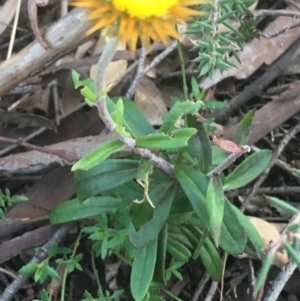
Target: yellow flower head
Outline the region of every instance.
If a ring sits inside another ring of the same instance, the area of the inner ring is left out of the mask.
[[[88,19],[95,22],[94,26],[89,30],[88,35],[99,29],[107,29],[109,35],[118,36],[123,43],[127,42],[132,50],[135,50],[139,37],[144,45],[149,46],[149,40],[160,41],[166,44],[171,36],[176,39],[180,38],[178,32],[174,29],[174,25],[178,24],[194,15],[198,15],[202,12],[186,7],[188,6],[208,3],[208,0],[75,0],[74,6],[89,8],[91,12]]]

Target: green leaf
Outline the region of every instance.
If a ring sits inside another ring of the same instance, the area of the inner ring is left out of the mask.
[[[118,126],[122,126],[123,122],[124,109],[123,102],[121,98],[119,98],[116,104],[116,109],[111,115],[111,116],[114,121]]]
[[[223,223],[224,207],[224,198],[223,187],[222,183],[218,174],[213,174],[210,180],[206,196],[206,200],[207,208],[209,216],[209,229],[213,238],[215,244],[218,248],[220,239],[222,223]]]
[[[57,279],[59,279],[59,276],[56,270],[48,265],[45,267],[45,271],[47,274],[48,275],[52,278]]]
[[[157,240],[154,240],[149,244],[137,250],[135,254],[131,273],[130,286],[132,295],[134,300],[138,301],[143,299],[147,293],[149,289],[153,276],[156,261],[157,247]]]
[[[206,270],[212,279],[212,280],[216,281],[220,281],[222,278],[223,264],[218,252],[212,242],[207,238],[206,238],[203,245],[200,249],[200,251],[199,255],[202,262],[205,267]]]
[[[177,101],[171,108],[168,114],[164,117],[163,122],[159,130],[160,134],[161,133],[169,134],[174,128],[174,127],[180,120],[183,115],[188,113],[194,115],[199,111],[201,107],[201,103],[199,102],[194,103],[188,100],[187,101],[181,102]]]
[[[167,239],[167,244],[166,249],[168,253],[178,260],[185,263],[186,261],[187,263],[191,256],[192,255],[188,248],[186,247],[180,242],[176,240],[169,237]]]
[[[104,197],[93,197],[86,199],[82,204],[78,199],[74,199],[69,201],[64,202],[56,206],[52,211],[50,215],[50,220],[52,224],[57,224],[72,221],[94,216],[106,212],[114,212],[118,210],[121,204],[121,200],[116,198],[108,197],[102,196]]]
[[[194,212],[193,208],[187,198],[185,194],[177,194],[173,201],[171,209],[168,218],[168,223],[174,225],[179,225],[185,223],[188,219]]]
[[[199,94],[200,96],[201,94],[197,80],[193,77],[191,79],[191,83],[193,95],[197,98],[198,98]]]
[[[176,176],[179,181],[195,212],[199,217],[202,224],[207,227],[209,225],[207,208],[206,203],[206,196],[208,184],[209,181],[207,177],[199,171],[192,168],[192,167],[181,165],[177,165],[175,168],[175,172]]]
[[[229,104],[221,101],[205,100],[203,100],[204,106],[208,109],[213,110],[220,109],[224,109],[229,107]]]
[[[153,280],[162,284],[165,284],[166,281],[165,276],[165,271],[166,255],[167,237],[168,231],[168,227],[166,223],[165,223],[159,234],[157,242],[158,243],[157,250],[157,257],[154,274]]]
[[[223,250],[232,255],[236,255],[240,254],[244,251],[247,241],[247,236],[245,231],[239,219],[236,215],[236,211],[232,208],[235,207],[225,198],[224,214],[220,240],[220,246]]]
[[[83,171],[79,170],[75,171],[75,182],[77,190],[77,195],[80,200],[84,200],[92,196],[95,196],[105,191],[123,184],[135,178],[138,170],[139,161],[126,159],[119,160],[117,159],[107,159],[97,166],[87,171]]]
[[[84,96],[85,100],[86,103],[90,106],[91,106],[95,105],[96,101],[96,98],[94,92],[94,82],[93,80],[89,78],[84,80],[79,80],[80,74],[74,70],[72,70],[72,77],[74,84],[75,89],[76,89],[83,86],[84,87],[80,89],[81,94]]]
[[[299,268],[300,264],[300,260],[299,253],[286,241],[284,242],[283,243],[283,247],[287,252],[291,258],[298,266]]]
[[[267,256],[263,262],[262,267],[258,275],[256,283],[254,289],[257,293],[259,291],[266,279],[268,273],[273,263],[275,258],[275,254],[268,253]]]
[[[267,196],[266,196],[268,201],[283,209],[287,212],[293,215],[294,215],[299,213],[299,209],[289,204],[285,201],[279,199],[275,197]]]
[[[209,238],[205,238],[202,246],[199,251],[199,255],[202,262],[206,270],[214,281],[220,281],[222,274],[223,268],[223,264],[219,254],[216,248]],[[189,239],[194,241],[193,245],[195,249],[201,240],[203,234],[197,227],[190,224],[186,224],[186,226],[181,228],[185,234],[188,234]]]
[[[264,255],[264,249],[265,247],[264,242],[262,238],[253,225],[245,215],[236,207],[227,200],[227,203],[230,204],[231,209],[235,212],[235,214],[238,219],[240,224],[244,229],[248,237],[248,239],[251,243],[251,246],[255,248],[255,256]],[[250,254],[250,255],[254,256],[251,254]]]
[[[154,188],[149,194],[149,196],[155,207],[154,217],[149,221],[137,232],[132,223],[130,224],[129,231],[129,238],[131,243],[137,248],[141,248],[148,244],[157,238],[159,234],[169,215],[170,208],[173,200],[177,185],[172,182],[163,182]]]
[[[243,118],[239,124],[236,130],[235,137],[235,142],[239,145],[244,145],[248,143],[249,138],[251,129],[251,125],[256,111],[254,108],[253,110],[249,111]]]
[[[228,191],[242,187],[246,185],[252,181],[262,173],[268,165],[270,161],[273,153],[269,150],[262,150],[253,154],[248,157],[231,173],[227,176],[225,180],[224,191]]]
[[[133,101],[125,97],[118,97],[113,99],[109,101],[111,102],[109,112],[111,113],[116,110],[116,107],[114,103],[121,99],[124,107],[123,124],[127,132],[131,134],[133,138],[139,137],[155,133],[155,129],[152,126],[149,121]]]
[[[103,144],[99,147],[73,165],[72,170],[72,171],[81,170],[87,170],[92,168],[98,165],[99,164],[111,155],[123,149],[124,145],[120,140],[113,140],[107,142]]]
[[[50,301],[50,297],[49,299],[47,292],[43,289],[40,294],[41,301]]]
[[[212,166],[217,166],[221,164],[222,162],[226,160],[228,156],[228,152],[227,152],[223,150],[217,146],[216,145],[212,145],[211,147],[212,153]]]
[[[20,274],[30,275],[34,273],[37,269],[38,265],[37,263],[29,263],[25,265],[17,272]]]
[[[212,154],[211,143],[206,130],[205,129],[203,124],[197,121],[195,117],[187,114],[187,125],[197,129],[197,133],[191,137],[191,138],[188,142],[188,151],[191,156],[197,158],[198,165],[201,171],[205,174],[210,170],[212,162]]]
[[[143,202],[133,202],[132,204],[129,212],[131,221],[136,231],[139,231],[142,227],[143,226],[152,219],[154,214],[155,210],[151,205],[145,198]]]
[[[153,149],[173,149],[185,147],[189,138],[196,133],[196,130],[191,128],[184,128],[186,129],[181,129],[174,131],[173,132],[173,137],[171,137],[163,133],[157,133],[142,137],[137,138],[136,141],[136,147],[142,148]]]
[[[10,199],[11,201],[16,203],[17,202],[26,202],[28,201],[28,197],[27,197],[23,195],[13,195]]]
[[[153,170],[153,165],[150,159],[148,158],[142,158],[140,162],[139,168],[138,171],[136,178],[140,180],[147,181],[148,179],[149,174],[151,174]]]

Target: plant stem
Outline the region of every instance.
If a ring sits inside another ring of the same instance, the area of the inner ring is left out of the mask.
[[[188,100],[189,98],[188,94],[188,90],[186,76],[186,72],[185,68],[183,55],[181,46],[180,41],[177,41],[177,47],[179,56],[181,63],[182,78],[183,82],[183,88],[185,100]]]

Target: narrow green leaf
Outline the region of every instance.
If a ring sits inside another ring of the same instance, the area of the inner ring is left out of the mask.
[[[86,171],[79,170],[75,171],[75,182],[77,190],[77,195],[80,200],[84,200],[92,196],[96,196],[105,191],[123,184],[135,178],[138,170],[139,161],[126,159],[119,160],[117,159],[107,159],[97,166],[93,168]]]
[[[236,255],[240,254],[244,251],[247,241],[247,235],[236,214],[232,204],[225,198],[224,214],[220,240],[220,246],[223,250],[232,255]]]
[[[125,128],[134,138],[143,136],[155,133],[155,129],[152,126],[147,118],[133,101],[125,97],[115,97],[117,98],[112,98],[111,102],[115,103],[120,99],[122,100],[124,108],[123,123],[123,125]],[[111,105],[111,110],[108,111],[111,113],[116,110],[115,109],[115,105]]]
[[[196,77],[192,77],[191,79],[191,83],[193,95],[197,98],[200,93],[201,95],[198,83],[196,79],[194,78]]]
[[[213,243],[207,238],[205,238],[201,247],[198,254],[206,270],[214,281],[220,281],[222,276],[223,264],[219,254]],[[193,246],[196,248],[198,244],[202,239],[203,234],[198,227],[188,224],[184,227],[181,227],[181,230],[188,236],[190,240],[194,240]],[[190,237],[193,235],[194,239]]]
[[[253,225],[245,215],[236,207],[227,200],[227,203],[230,204],[231,209],[235,212],[235,214],[238,219],[240,224],[244,229],[248,237],[248,238],[252,244],[252,247],[254,247],[256,256],[258,257],[265,254],[264,249],[265,246],[262,238]],[[250,254],[250,255],[254,256],[251,254]]]
[[[29,200],[28,197],[27,197],[23,195],[14,195],[9,199],[13,202],[27,202]]]
[[[123,102],[121,98],[119,98],[116,104],[116,109],[111,115],[112,118],[118,126],[122,126],[123,122],[124,109]]]
[[[187,114],[187,125],[197,129],[197,133],[191,137],[191,138],[188,142],[188,146],[187,150],[191,156],[197,158],[198,165],[201,171],[205,174],[210,170],[212,162],[212,152],[211,143],[206,130],[205,129],[203,124],[197,121],[195,117]]]
[[[208,109],[215,110],[219,109],[218,110],[227,108],[230,106],[226,103],[221,101],[215,101],[211,100],[207,101],[203,100],[204,106]]]
[[[179,225],[185,223],[188,219],[188,217],[194,213],[193,207],[192,207],[185,194],[177,194],[173,201],[171,209],[168,218],[168,223],[174,225]]]
[[[210,240],[206,238],[203,245],[200,250],[199,255],[202,262],[205,267],[206,270],[214,281],[220,281],[222,278],[223,264],[218,252],[213,244]]]
[[[254,289],[257,293],[259,291],[267,277],[268,271],[269,273],[270,268],[274,261],[276,255],[268,253],[267,256],[263,262],[262,267],[258,275],[256,283]]]
[[[290,256],[293,261],[298,265],[299,268],[300,264],[300,258],[299,254],[289,243],[285,241],[283,244],[284,249],[285,249]]]
[[[211,62],[207,62],[201,70],[200,72],[200,76],[205,75],[206,73],[210,73],[208,72],[214,67],[209,63]]]
[[[168,236],[167,242],[167,246],[166,248],[167,252],[177,259],[182,262],[187,262],[190,258],[192,254],[191,253],[182,243],[169,237]]]
[[[20,274],[30,275],[34,273],[37,269],[38,265],[37,263],[29,263],[25,265],[17,272]]]
[[[157,244],[158,242],[157,253],[157,257],[154,274],[153,280],[164,285],[166,281],[165,276],[165,271],[166,255],[167,237],[168,231],[168,227],[166,223],[165,224],[159,234]]]
[[[110,197],[106,197],[93,197],[89,198],[82,203],[77,199],[70,200],[62,203],[56,206],[52,211],[50,215],[50,220],[51,224],[57,224],[72,221],[83,219],[89,217],[95,216],[102,213],[107,212],[113,212],[117,211],[120,207],[121,203],[122,203],[120,199]]]
[[[289,213],[293,215],[297,214],[299,213],[299,209],[289,204],[285,201],[279,199],[275,197],[267,196],[266,196],[268,201],[269,201],[279,207],[283,209]]]
[[[142,226],[140,230],[137,232],[132,223],[130,224],[129,231],[129,238],[131,243],[137,248],[141,248],[148,244],[153,240],[155,240],[158,236],[169,215],[170,208],[174,197],[177,186],[174,182],[163,182],[154,188],[149,194],[149,196],[155,207],[154,215],[152,219]]]
[[[75,89],[79,88],[80,87],[84,87],[80,89],[81,94],[84,96],[85,100],[86,103],[90,106],[91,106],[95,105],[96,101],[96,98],[94,92],[94,82],[93,80],[89,78],[84,80],[80,80],[80,75],[77,71],[73,70],[72,71],[72,77],[74,84]]]
[[[174,137],[169,136],[164,134],[165,133],[157,133],[142,137],[137,138],[136,141],[136,146],[141,148],[154,149],[173,149],[185,147],[189,138],[196,133],[196,129],[186,128],[184,129],[177,130],[173,132]]]
[[[188,113],[194,115],[199,111],[201,107],[201,103],[199,102],[192,102],[188,100],[187,101],[181,102],[177,101],[171,108],[167,115],[164,117],[163,122],[159,130],[160,134],[161,133],[169,134],[172,131],[183,115]]]
[[[231,173],[227,176],[225,180],[224,191],[228,191],[242,187],[246,185],[252,181],[262,173],[268,165],[270,161],[273,153],[269,150],[262,150],[253,154],[248,157]]]
[[[152,280],[155,267],[157,252],[157,240],[155,240],[146,246],[137,250],[135,254],[131,273],[130,286],[132,295],[135,301],[139,301],[143,299],[147,293],[149,289]]]
[[[92,168],[98,165],[99,164],[111,155],[123,149],[124,145],[120,140],[113,140],[107,142],[103,144],[95,150],[93,151],[85,157],[81,159],[76,163],[72,166],[72,171],[81,170],[87,170]]]
[[[176,176],[179,181],[195,212],[199,217],[201,222],[204,226],[208,227],[209,223],[208,219],[208,215],[205,196],[206,196],[208,184],[209,181],[207,177],[199,171],[196,170],[191,167],[182,165],[177,165],[175,168],[175,172]]]
[[[235,137],[235,142],[239,145],[243,145],[247,144],[250,136],[252,122],[255,115],[256,110],[254,109],[252,109],[245,115],[239,124],[236,130]]]
[[[48,265],[45,267],[45,271],[47,274],[48,275],[52,278],[57,279],[59,279],[59,276],[56,270]]]
[[[209,229],[213,238],[216,247],[218,247],[220,239],[222,223],[223,223],[224,207],[224,198],[223,187],[222,183],[218,174],[214,174],[211,178],[209,183],[207,192],[206,196],[207,208],[209,216]]]

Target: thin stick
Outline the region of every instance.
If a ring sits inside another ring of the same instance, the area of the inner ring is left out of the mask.
[[[279,10],[273,10],[264,9],[260,10],[256,10],[252,12],[252,14],[254,17],[265,16],[285,16],[289,17],[300,18],[300,12],[293,11],[289,10],[283,10],[285,9]]]
[[[141,50],[140,57],[138,62],[138,66],[137,70],[136,75],[129,88],[127,92],[126,91],[126,96],[127,98],[131,98],[133,95],[140,80],[143,76],[144,66],[145,60],[148,53],[148,52],[145,46],[143,46]]]
[[[75,154],[67,153],[66,151],[57,149],[53,149],[32,144],[25,142],[22,138],[18,139],[14,139],[1,136],[0,137],[0,141],[10,143],[17,145],[22,146],[26,148],[50,154],[55,155],[67,161],[68,162],[76,161],[80,159],[76,156],[73,155]]]
[[[14,22],[12,31],[11,36],[9,47],[7,55],[7,60],[11,57],[16,34],[17,26],[19,18],[20,11],[21,5],[22,0],[18,0],[17,2],[17,6],[15,14]]]

